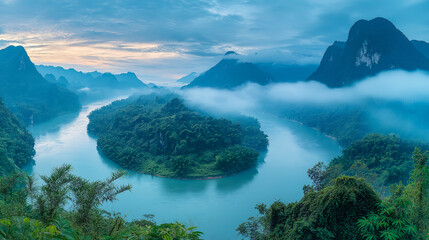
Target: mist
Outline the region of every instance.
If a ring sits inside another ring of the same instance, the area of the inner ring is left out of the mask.
[[[270,114],[283,117],[285,111],[293,107],[300,108],[297,106],[314,107],[319,109],[341,107],[363,109],[368,116],[369,123],[373,131],[395,132],[408,137],[425,139],[429,141],[429,124],[426,120],[429,114],[425,114],[425,109],[429,109],[429,73],[421,71],[410,72],[399,70],[382,73],[373,77],[366,78],[352,86],[332,89],[323,84],[313,81],[301,81],[293,83],[280,83],[263,86],[255,84],[249,84],[234,90],[225,90],[206,88],[200,88],[188,89],[178,92],[185,100],[188,105],[214,113],[230,114],[232,113],[248,115],[256,117],[261,114]]]

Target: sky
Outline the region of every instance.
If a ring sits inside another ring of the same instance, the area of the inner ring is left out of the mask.
[[[128,0],[0,0],[0,49],[9,45],[21,45],[25,47],[32,61],[36,64],[70,67],[83,71],[97,71],[118,73],[131,71],[136,73],[143,82],[152,82],[160,84],[167,84],[192,72],[204,72],[219,61],[225,52],[232,50],[244,55],[253,56],[259,61],[272,61],[293,64],[318,64],[326,48],[336,40],[346,41],[348,30],[356,20],[384,17],[390,20],[410,39],[429,41],[429,13],[429,1],[417,0],[268,0]]]

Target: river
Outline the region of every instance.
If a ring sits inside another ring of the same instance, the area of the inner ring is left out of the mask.
[[[132,172],[123,179],[120,183],[130,183],[133,187],[132,191],[121,194],[117,201],[103,205],[106,210],[120,212],[126,215],[129,220],[140,218],[145,214],[154,214],[157,223],[171,222],[178,221],[189,225],[198,226],[197,230],[204,232],[203,239],[220,240],[239,239],[235,230],[238,225],[258,213],[253,207],[258,203],[264,203],[268,205],[277,200],[285,202],[291,202],[299,200],[303,195],[302,186],[311,183],[306,175],[306,170],[319,161],[327,162],[334,157],[340,154],[341,150],[335,141],[315,130],[306,127],[294,122],[261,115],[256,117],[260,120],[263,131],[268,135],[270,143],[264,161],[254,168],[236,175],[219,179],[205,180],[178,180],[151,176]],[[91,111],[111,102],[111,99],[85,105],[79,113],[66,115],[33,127],[29,129],[36,140],[36,148],[35,164],[27,165],[23,170],[37,175],[50,173],[53,168],[65,163],[72,164],[74,174],[93,180],[106,178],[119,166],[104,157],[97,151],[95,139],[87,134],[88,115]]]

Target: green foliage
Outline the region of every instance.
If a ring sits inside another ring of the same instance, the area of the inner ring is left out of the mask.
[[[26,205],[26,201],[28,193],[24,187],[26,183],[23,173],[17,172],[0,178],[0,217],[10,217],[18,215],[23,215],[27,212]]]
[[[34,148],[34,140],[30,133],[20,124],[18,120],[8,109],[3,103],[0,98],[0,176],[5,175],[18,170],[18,167],[22,167],[26,164],[31,161],[35,153]]]
[[[60,239],[75,240],[98,239],[102,240],[127,239],[152,239],[175,240],[199,240],[202,234],[193,227],[188,227],[179,223],[169,223],[157,225],[152,221],[153,215],[147,215],[149,220],[137,220],[130,222],[125,221],[120,215],[108,213],[100,209],[102,202],[115,200],[117,195],[130,189],[130,185],[117,186],[113,183],[125,175],[125,171],[114,172],[111,177],[103,181],[92,182],[71,174],[71,165],[65,165],[55,169],[49,176],[42,176],[43,184],[40,188],[35,184],[34,177],[30,177],[20,173],[11,174],[0,178],[0,239],[8,239],[24,240],[28,239],[47,240],[56,240]],[[32,199],[38,199],[35,204]],[[69,206],[68,210],[65,205]]]
[[[307,126],[318,130],[325,134],[335,137],[335,138],[341,146],[346,147],[357,140],[361,139],[366,134],[370,133],[369,120],[365,112],[365,110],[372,104],[368,103],[367,104],[357,105],[331,105],[315,104],[311,105],[307,104],[300,104],[288,105],[285,109],[282,115],[287,118],[302,123]]]
[[[267,137],[260,129],[260,125],[256,120],[240,119],[240,124],[224,119],[216,119],[188,109],[181,100],[172,95],[159,96],[155,95],[150,95],[116,102],[91,113],[88,131],[98,136],[97,142],[99,150],[109,158],[126,168],[150,174],[172,177],[208,177],[234,173],[242,171],[255,165],[259,154],[256,150],[262,151],[267,149],[268,142]]]
[[[376,213],[372,213],[365,217],[358,220],[358,224],[362,237],[366,240],[376,240],[381,239],[386,240],[415,239],[417,234],[417,229],[409,220],[411,208],[411,201],[406,197],[401,194],[401,195],[392,198],[380,204]]]
[[[323,174],[322,186],[329,185],[332,180],[341,175],[355,176],[364,178],[375,187],[376,190],[383,195],[388,195],[388,186],[392,184],[396,184],[400,182],[407,182],[409,173],[413,168],[413,161],[411,157],[415,146],[427,147],[416,142],[408,141],[402,139],[394,135],[369,134],[360,140],[353,143],[343,151],[342,155],[333,159],[328,167],[320,166],[323,170]]]
[[[407,192],[412,202],[412,209],[413,213],[411,219],[420,234],[418,239],[427,239],[429,232],[429,167],[427,166],[428,158],[428,152],[422,153],[420,149],[416,148],[413,154],[413,159],[415,164],[413,170],[410,175],[410,181],[407,187]]]
[[[380,202],[379,198],[373,189],[363,179],[359,179],[344,176],[336,179],[334,185],[326,187],[319,191],[309,191],[299,202],[287,204],[287,205],[280,202],[275,202],[266,210],[259,211],[262,215],[259,220],[252,219],[247,223],[240,225],[238,230],[242,235],[247,237],[252,236],[256,239],[359,239],[360,232],[356,223],[361,218],[376,210]],[[259,227],[254,225],[260,223]]]
[[[417,147],[413,153],[413,159],[415,163],[413,171],[410,174],[410,180],[408,185],[404,187],[401,183],[391,187],[391,196],[383,202],[375,212],[359,220],[358,224],[362,235],[365,240],[380,239],[386,240],[407,239],[416,239],[421,240],[428,239],[429,227],[429,211],[428,207],[429,201],[429,197],[428,193],[429,187],[429,173],[427,163],[428,157],[427,153],[422,153]]]
[[[38,194],[36,200],[36,208],[42,222],[46,223],[50,222],[57,217],[67,202],[70,188],[69,186],[73,178],[71,174],[71,165],[65,165],[54,169],[50,176],[41,176],[41,178],[45,183],[41,189],[41,194]]]
[[[98,181],[92,182],[87,180],[80,177],[73,177],[70,188],[74,200],[74,204],[76,223],[77,223],[83,226],[87,226],[93,217],[89,216],[92,214],[97,214],[97,209],[102,203],[107,201],[111,202],[115,200],[117,195],[123,192],[131,190],[131,185],[125,185],[118,187],[112,184],[112,183],[126,174],[126,172],[121,170],[113,173],[111,177],[105,181]]]
[[[220,154],[216,158],[215,167],[220,170],[227,173],[234,173],[242,171],[243,169],[247,169],[255,165],[257,161],[259,154],[256,150],[236,145],[226,149]]]

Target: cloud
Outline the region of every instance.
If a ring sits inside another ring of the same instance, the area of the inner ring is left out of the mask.
[[[48,45],[37,49],[37,53],[30,51],[32,59],[37,63],[57,63],[56,65],[82,66],[83,68],[103,70],[117,64],[116,70],[126,72],[130,70],[121,60],[125,58],[132,66],[142,66],[135,69],[139,75],[147,75],[158,76],[165,79],[195,71],[202,72],[215,64],[226,51],[233,50],[260,60],[271,60],[303,64],[319,62],[326,47],[336,40],[346,40],[349,27],[360,18],[369,19],[379,16],[390,18],[409,38],[427,40],[429,19],[426,11],[429,7],[429,2],[416,0],[408,1],[337,0],[333,1],[309,0],[276,0],[268,1],[256,0],[252,1],[240,0],[199,0],[195,1],[175,0],[127,0],[123,1],[105,0],[83,1],[85,0],[45,1],[8,0],[0,2],[0,30],[0,39],[5,40],[11,36],[17,36],[12,40],[26,47]],[[145,65],[153,59],[153,54],[142,54],[137,59],[132,52],[140,50],[127,48],[127,45],[139,46],[139,45],[156,44],[151,50],[158,57],[156,62],[165,67],[163,71],[153,71]],[[83,57],[76,57],[77,51],[82,55],[99,53],[100,61],[81,62]],[[175,66],[171,68],[166,65],[173,57]],[[101,42],[111,46],[107,48],[100,48]]]
[[[256,84],[249,84],[243,87],[233,91],[208,88],[187,89],[179,92],[189,104],[207,109],[212,109],[213,111],[246,113],[268,109],[268,106],[275,106],[274,109],[281,110],[283,106],[287,107],[291,104],[308,104],[320,106],[363,103],[366,100],[382,100],[388,102],[398,102],[411,103],[420,102],[429,103],[429,95],[427,89],[429,89],[429,73],[418,71],[413,72],[399,71],[388,71],[361,81],[352,86],[343,88],[329,88],[321,83],[312,81],[308,82],[286,83],[273,84],[265,86],[261,86]]]
[[[361,81],[354,85],[349,87],[332,89],[318,82],[304,82],[275,84],[264,86],[249,84],[235,91],[211,89],[207,88],[182,90],[178,92],[190,106],[215,115],[232,114],[240,114],[252,116],[258,118],[262,115],[284,116],[290,110],[295,113],[303,110],[303,114],[307,114],[314,109],[316,114],[320,112],[327,111],[335,115],[340,111],[354,109],[362,114],[370,131],[389,133],[394,132],[406,138],[418,139],[429,141],[429,125],[427,121],[429,102],[429,72],[421,72],[389,71]]]

